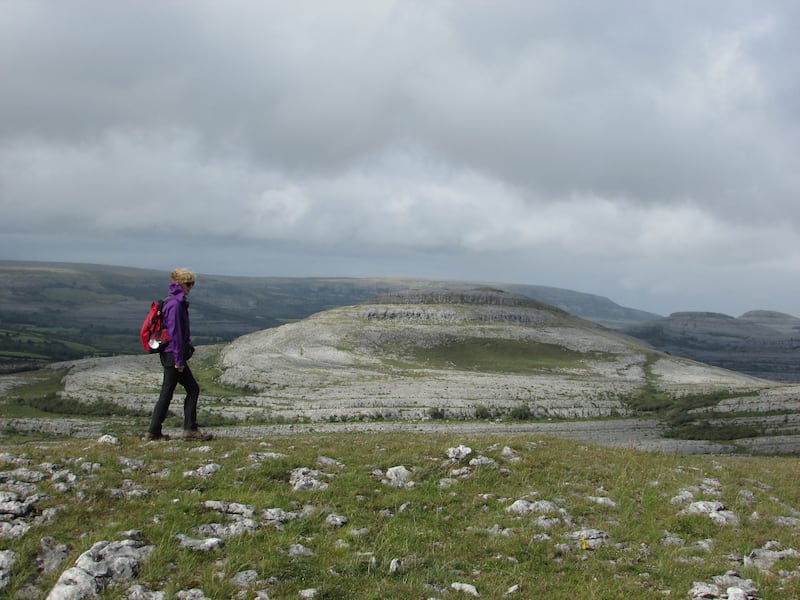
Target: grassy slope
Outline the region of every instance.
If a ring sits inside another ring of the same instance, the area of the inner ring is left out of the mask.
[[[233,598],[236,590],[230,580],[240,570],[255,569],[260,581],[252,589],[268,589],[271,598],[296,598],[300,589],[318,588],[318,598],[373,599],[443,597],[453,581],[473,584],[484,598],[500,598],[512,585],[522,586],[518,597],[559,599],[590,598],[684,598],[694,581],[706,581],[733,568],[756,582],[760,598],[792,598],[800,595],[800,577],[784,579],[773,572],[798,570],[798,559],[782,559],[770,574],[742,567],[730,560],[774,540],[789,548],[799,546],[797,528],[776,525],[772,518],[800,511],[800,489],[796,484],[796,459],[688,457],[603,448],[529,436],[472,436],[344,435],[284,435],[262,442],[213,441],[206,453],[180,442],[145,445],[128,437],[117,447],[83,441],[6,439],[0,451],[28,457],[34,470],[51,462],[78,475],[69,491],[57,491],[48,478],[38,486],[48,497],[36,503],[36,511],[59,507],[50,523],[34,527],[20,541],[3,540],[2,547],[20,555],[5,597],[11,597],[27,578],[38,578],[35,563],[41,537],[48,535],[70,547],[70,555],[60,572],[96,541],[121,539],[122,531],[137,529],[156,550],[135,581],[174,598],[178,590],[200,587],[209,598]],[[309,515],[288,523],[282,532],[263,525],[256,532],[227,540],[224,549],[199,555],[179,547],[175,534],[191,535],[198,524],[223,521],[219,514],[201,507],[206,499],[245,503],[257,509],[315,507]],[[740,518],[739,526],[718,526],[705,516],[680,516],[670,499],[691,486],[705,486],[710,492],[696,494],[696,499],[720,500]],[[445,459],[446,450],[462,443],[499,463],[474,469],[472,475],[444,489],[438,483],[458,467]],[[505,511],[514,500],[549,500],[567,512],[572,523],[559,522],[547,531],[536,525],[537,515],[517,516]],[[320,468],[331,475],[327,491],[293,492],[285,479],[289,471],[298,467]],[[565,535],[588,527],[608,532],[610,543],[596,550],[582,549],[578,540],[566,554],[555,547],[569,542]],[[383,486],[372,471],[402,465],[413,471],[414,488],[400,489]],[[206,479],[185,477],[183,473],[209,463],[220,464],[220,471]],[[350,521],[342,530],[329,527],[324,519],[333,512],[346,516]],[[300,543],[314,551],[314,556],[290,557],[288,547]],[[255,462],[251,452],[282,452],[286,458]],[[665,530],[685,540],[683,547],[662,545]],[[507,464],[500,455],[504,445],[514,449],[521,461]],[[123,467],[120,457],[136,458],[145,464],[140,470]],[[317,467],[320,455],[337,459],[344,467]],[[394,558],[405,558],[406,569],[392,575],[388,567]],[[141,493],[124,501],[115,498],[112,490],[136,490]],[[612,509],[590,500],[598,495],[611,498],[618,505]],[[699,540],[712,540],[710,553],[690,548]],[[40,590],[47,591],[57,578],[58,572],[40,581]],[[494,526],[512,531],[509,537],[488,532]],[[749,504],[738,493],[745,488],[755,495]],[[120,589],[106,592],[105,598],[124,597]],[[89,475],[82,464],[97,464]],[[365,528],[368,533],[357,538],[353,532]],[[546,532],[550,540],[535,538]]]

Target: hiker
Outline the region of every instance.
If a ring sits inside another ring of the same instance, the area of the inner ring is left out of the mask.
[[[149,441],[170,440],[169,436],[162,432],[162,424],[166,417],[176,386],[180,383],[186,391],[184,403],[183,439],[189,441],[194,440],[205,441],[213,439],[212,434],[199,431],[197,420],[197,406],[200,389],[187,362],[194,352],[194,348],[191,344],[188,295],[197,281],[195,274],[184,268],[177,268],[172,271],[168,297],[164,300],[163,311],[163,320],[170,339],[159,355],[163,369],[163,380],[160,395],[154,408],[148,432],[145,439]]]

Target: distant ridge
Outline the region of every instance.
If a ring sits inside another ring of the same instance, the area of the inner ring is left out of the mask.
[[[623,329],[629,325],[659,319],[661,315],[633,308],[625,307],[615,303],[605,297],[593,294],[573,292],[569,290],[544,286],[512,284],[501,287],[518,294],[530,297],[559,308],[569,313],[601,324],[614,329]]]
[[[95,264],[21,261],[0,261],[0,334],[0,372],[23,369],[58,360],[139,352],[137,333],[146,305],[167,292],[168,271]],[[302,319],[312,314],[337,307],[356,304],[374,296],[403,291],[432,293],[438,290],[488,288],[515,293],[559,308],[607,326],[618,326],[644,320],[640,312],[620,306],[598,296],[554,288],[474,282],[453,282],[415,279],[361,278],[252,277],[199,274],[199,282],[192,294],[193,333],[198,344],[225,342],[247,333]]]
[[[800,318],[784,313],[773,311],[759,310],[757,311],[750,311],[740,316],[739,319],[767,327],[789,336],[796,337],[800,337]]]
[[[751,311],[738,318],[720,313],[708,312],[676,312],[665,318],[626,327],[624,331],[630,335],[647,342],[657,349],[724,368],[772,380],[796,382],[800,379],[800,319],[787,314],[769,311]]]

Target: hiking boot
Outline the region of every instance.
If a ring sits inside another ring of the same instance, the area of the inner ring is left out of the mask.
[[[201,432],[199,429],[194,429],[192,430],[184,430],[182,438],[185,441],[208,441],[213,439],[213,434]]]
[[[145,441],[170,441],[170,436],[162,433],[156,434],[149,432],[147,432],[144,438]]]

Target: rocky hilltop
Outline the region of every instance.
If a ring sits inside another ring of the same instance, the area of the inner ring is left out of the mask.
[[[243,336],[221,349],[222,383],[250,390],[245,403],[260,409],[323,419],[357,415],[418,419],[436,411],[448,416],[470,416],[482,408],[499,415],[523,408],[538,417],[589,418],[628,415],[628,400],[650,385],[676,396],[722,389],[757,390],[767,385],[756,379],[654,351],[638,341],[529,298],[487,288],[471,290],[395,293],[362,304],[329,310],[295,323]]]
[[[800,319],[787,314],[770,311],[751,311],[737,318],[722,314],[709,312],[684,312],[674,313],[668,317],[625,327],[625,332],[650,344],[662,351],[691,358],[702,362],[759,377],[781,381],[800,382]]]

